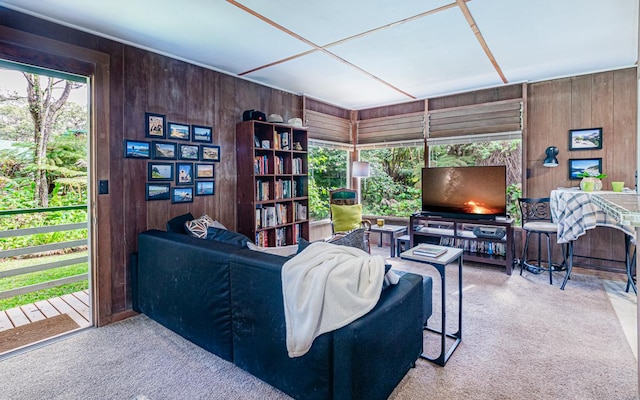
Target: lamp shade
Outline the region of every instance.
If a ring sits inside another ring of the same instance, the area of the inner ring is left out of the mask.
[[[557,147],[553,146],[549,146],[545,151],[546,157],[543,162],[543,166],[548,167],[555,167],[559,166],[557,156],[559,151]]]
[[[358,161],[354,161],[352,165],[352,176],[355,177],[369,177],[370,175],[370,166],[369,162]]]

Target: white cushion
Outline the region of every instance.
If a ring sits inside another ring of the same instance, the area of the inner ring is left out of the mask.
[[[523,225],[523,229],[530,231],[535,231],[553,233],[557,233],[557,224],[549,222],[539,221],[541,222],[537,222],[528,222]]]

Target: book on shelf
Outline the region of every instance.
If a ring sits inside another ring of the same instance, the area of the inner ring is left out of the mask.
[[[447,252],[447,250],[441,247],[435,246],[430,245],[420,244],[413,251],[413,255],[424,256],[434,258],[439,257]]]

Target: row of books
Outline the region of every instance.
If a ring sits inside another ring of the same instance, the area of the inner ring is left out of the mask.
[[[294,202],[294,221],[306,220],[307,218],[307,206],[304,204],[300,202]]]
[[[300,224],[294,224],[293,227],[293,243],[291,244],[295,244],[299,243],[301,236],[302,232],[301,234]]]
[[[268,231],[260,231],[256,233],[255,242],[256,245],[264,247],[268,247]]]
[[[292,185],[291,181],[278,179],[274,185],[274,191],[275,199],[280,199],[291,198],[292,190]]]
[[[269,181],[256,180],[256,199],[259,201],[265,201],[270,199]]]
[[[295,174],[304,174],[304,169],[303,162],[302,158],[296,157],[292,159],[292,173]]]
[[[286,235],[287,229],[286,227],[276,228],[275,233],[276,237],[275,246],[283,246],[287,245]]]
[[[490,255],[495,255],[506,256],[507,250],[505,243],[475,240],[461,239],[442,237],[440,240],[440,245],[461,248],[465,251],[476,253],[482,253]]]
[[[288,223],[287,204],[277,204],[274,206],[270,206],[260,207],[256,208],[256,226],[258,229],[272,227]]]
[[[254,157],[254,173],[257,174],[268,174],[268,158],[265,154],[265,156],[258,156]]]
[[[281,149],[282,150],[289,150],[289,142],[290,144],[289,136],[288,132],[280,132],[280,133],[274,130],[274,133],[273,148],[277,150]]]
[[[284,174],[285,169],[283,157],[278,156],[274,158],[274,173],[277,174]]]

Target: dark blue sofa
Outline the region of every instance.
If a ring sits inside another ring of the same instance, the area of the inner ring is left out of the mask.
[[[243,369],[295,398],[302,399],[386,399],[418,358],[422,350],[423,325],[431,313],[431,279],[408,273],[401,276],[400,283],[384,290],[376,307],[366,315],[344,327],[317,337],[309,352],[300,358],[288,358],[286,347],[286,335],[280,270],[287,258],[255,251],[235,245],[200,239],[179,233],[151,230],[139,234],[137,265],[134,272],[134,308],[196,344]]]

